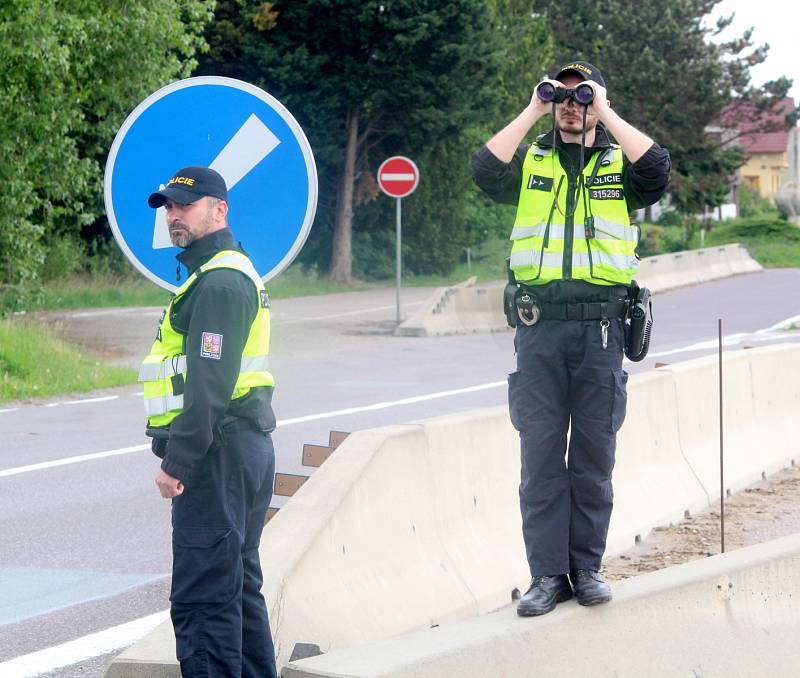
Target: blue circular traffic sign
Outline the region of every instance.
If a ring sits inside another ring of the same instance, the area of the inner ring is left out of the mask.
[[[275,277],[290,264],[302,248],[313,222],[318,195],[316,167],[310,145],[297,121],[277,99],[254,85],[224,77],[195,77],[173,83],[151,94],[131,113],[120,128],[110,150],[105,171],[105,205],[112,231],[124,254],[139,271],[161,287],[175,291],[175,248],[170,241],[163,207],[155,210],[147,206],[148,195],[161,189],[179,168],[195,165],[209,166],[224,176],[229,192],[229,221],[236,240],[240,241],[265,281]]]

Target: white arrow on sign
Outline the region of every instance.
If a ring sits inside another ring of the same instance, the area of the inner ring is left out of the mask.
[[[222,176],[229,191],[271,152],[279,145],[280,141],[271,131],[255,114],[251,115],[229,141],[209,166]],[[165,208],[161,207],[156,210],[153,239],[153,249],[160,249],[172,246],[167,225]],[[159,190],[165,187],[161,184]]]

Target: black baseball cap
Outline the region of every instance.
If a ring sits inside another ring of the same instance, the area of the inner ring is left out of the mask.
[[[585,80],[591,80],[597,83],[603,87],[607,87],[600,71],[596,67],[589,63],[584,61],[572,61],[562,67],[554,77],[555,80],[560,80],[562,76],[568,73],[573,73]]]
[[[148,199],[148,207],[155,208],[163,206],[167,199],[179,204],[190,204],[205,196],[209,196],[227,201],[227,188],[223,177],[216,171],[206,167],[196,166],[190,166],[177,171],[163,189],[150,195]]]

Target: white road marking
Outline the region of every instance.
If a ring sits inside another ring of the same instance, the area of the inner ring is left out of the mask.
[[[373,307],[319,316],[296,318],[286,317],[280,312],[273,313],[272,317],[276,324],[285,324],[316,321],[389,310],[394,310],[397,305],[388,305],[384,306]],[[112,309],[97,311],[64,314],[71,318],[80,318],[109,315],[138,315],[157,316],[162,309],[158,307],[149,307],[145,309],[139,307],[132,309]],[[401,308],[406,307],[418,306],[427,302],[425,301],[401,303]],[[282,300],[278,300],[279,306]]]
[[[165,610],[154,614],[58,645],[9,660],[0,664],[0,676],[19,678],[32,678],[84,660],[118,650],[135,642],[144,636],[168,618],[168,611]]]
[[[785,330],[790,328],[793,326],[800,326],[800,315],[796,315],[779,322],[768,328],[755,331],[756,334],[761,334],[779,330]]]
[[[72,318],[78,318],[97,317],[111,315],[156,315],[161,312],[162,307],[131,307],[129,308],[117,308],[89,311],[73,312],[63,313],[64,316]]]
[[[61,401],[47,404],[45,407],[53,407],[63,405],[74,405],[90,403],[94,403],[115,400],[120,397],[116,395],[112,395],[114,396],[109,396],[92,398],[70,401]]]
[[[772,341],[776,339],[787,338],[793,338],[800,339],[800,333],[783,333],[775,335],[766,336],[769,330],[761,330],[751,333],[739,333],[727,336],[723,336],[722,342],[723,348],[730,347],[749,342],[759,342]],[[681,353],[711,350],[716,350],[718,346],[718,338],[715,338],[690,345],[653,353],[648,353],[647,358],[664,357]]]
[[[0,478],[66,465],[126,454],[151,449],[151,444],[144,444],[101,452],[86,454],[73,457],[59,459],[23,466],[0,470]]]
[[[411,397],[399,400],[376,403],[365,406],[349,408],[317,414],[304,416],[283,420],[277,422],[278,427],[322,419],[384,409],[442,398],[485,390],[507,385],[507,380],[502,380],[459,389],[450,390]]]
[[[277,426],[288,426],[301,423],[370,411],[380,410],[434,399],[475,392],[496,387],[507,384],[505,380],[480,385],[410,397],[398,400],[375,403],[367,405],[320,413],[277,421]],[[29,465],[0,470],[0,478],[72,464],[126,454],[150,449],[151,444],[144,444],[135,446],[65,458]]]
[[[13,412],[19,410],[19,408],[7,408],[9,409],[4,409],[0,410],[0,414],[4,413],[8,413]]]
[[[391,310],[396,309],[396,305],[390,305],[350,311],[320,316],[299,318],[280,320],[280,315],[276,320],[276,325],[283,325],[318,321],[364,314],[378,311]],[[418,306],[427,303],[424,301],[404,303],[400,307]]]

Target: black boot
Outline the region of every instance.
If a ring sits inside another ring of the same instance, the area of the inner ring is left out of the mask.
[[[601,574],[597,571],[585,569],[576,569],[570,571],[570,578],[579,604],[587,606],[610,602],[612,595],[610,587],[604,580]]]
[[[544,614],[553,610],[557,603],[572,599],[573,593],[567,575],[545,575],[534,577],[528,590],[518,602],[517,611],[518,616],[535,616]]]

